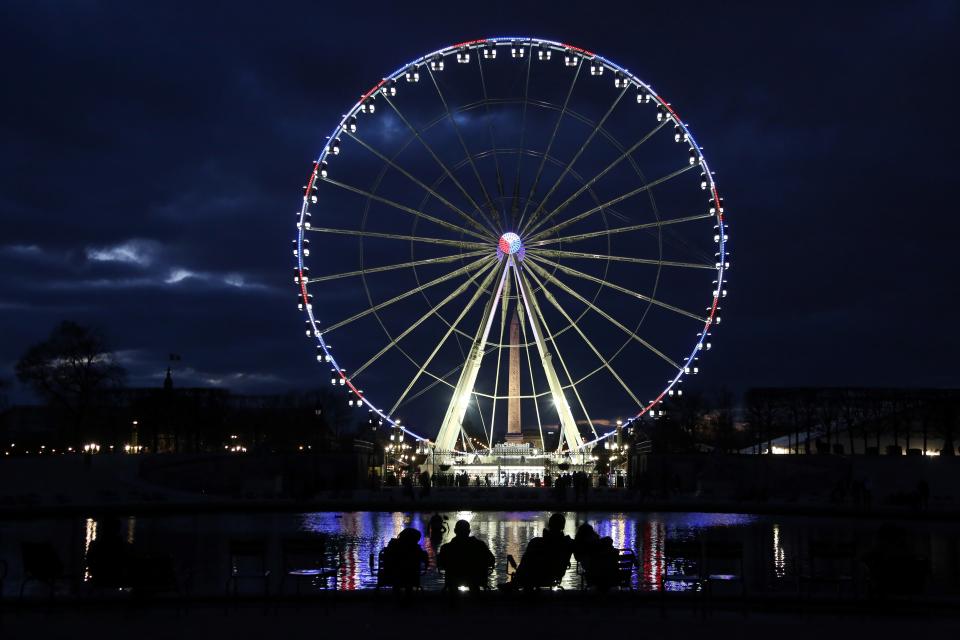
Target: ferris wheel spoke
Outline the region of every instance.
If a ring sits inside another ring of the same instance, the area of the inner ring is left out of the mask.
[[[561,243],[570,243],[585,240],[591,238],[656,228],[699,220],[714,218],[712,214],[706,213],[678,218],[661,220],[654,222],[611,228],[594,232],[590,232],[567,236],[551,238],[543,240],[531,240],[525,243],[528,250],[547,245]],[[542,232],[536,236],[541,237],[546,232]]]
[[[424,314],[398,335],[390,340],[383,348],[371,357],[362,365],[352,373],[351,378],[355,379],[371,365],[391,349],[395,347],[406,337],[432,316],[438,315],[439,310],[466,291],[485,270],[481,269],[460,285],[437,304],[433,306]],[[470,302],[460,314],[465,314],[488,285],[496,270],[492,270],[482,286],[478,288]],[[452,333],[454,327],[448,328],[448,333]]]
[[[545,333],[547,341],[552,344],[560,362],[563,370],[569,382],[574,394],[591,430],[595,437],[598,435],[593,423],[566,364],[554,335],[551,331],[543,314],[538,304],[534,302],[533,288],[527,278],[525,273],[518,271],[518,276],[523,280],[526,285],[527,290],[531,292],[530,296],[533,308],[539,319]]]
[[[470,252],[434,258],[430,258],[414,261],[383,266],[373,267],[346,272],[309,278],[306,279],[308,284],[316,283],[351,277],[360,276],[375,273],[407,268],[411,268],[431,264],[436,264],[452,262],[463,259],[476,257],[489,253],[489,250],[478,250]]]
[[[393,408],[392,413],[420,397],[431,390],[436,386],[441,383],[446,385],[452,389],[454,388],[454,384],[447,381],[448,378],[459,371],[465,364],[459,364],[454,367],[441,376],[425,372],[433,378],[430,383],[420,390],[399,402]]]
[[[566,176],[597,134],[607,120],[614,111],[631,85],[627,84],[619,94],[602,118],[596,123],[590,134],[581,144],[577,151],[535,209],[527,223],[525,229],[529,228],[536,223],[540,214],[543,212],[547,202],[563,181]]]
[[[565,443],[571,448],[582,444],[583,440],[558,375],[552,361],[553,357],[543,338],[544,332],[533,309],[538,304],[532,293],[527,291],[524,282],[519,279],[519,272],[516,279],[519,297],[527,314],[531,329],[538,351],[545,376],[559,420],[561,433],[558,445],[558,450]]]
[[[597,277],[548,259],[543,257],[538,257],[530,256],[530,258],[536,262],[541,262],[569,275],[595,283],[625,294],[631,297],[645,301],[662,308],[704,323],[708,322],[707,318],[661,301],[657,299],[612,283]]]
[[[544,256],[560,258],[589,259],[652,265],[672,267],[712,270],[716,268],[715,264],[662,260],[590,253],[551,249],[542,249],[537,247],[529,249],[529,254],[533,256]]]
[[[498,273],[502,273],[503,266],[498,263],[494,263],[493,267],[484,279],[481,285],[448,328],[441,339],[437,343],[427,359],[421,364],[418,370],[394,404],[390,413],[394,412],[429,366],[459,324],[494,280]],[[481,275],[477,273],[475,277]]]
[[[578,63],[574,76],[569,88],[547,145],[540,163],[534,180],[525,202],[520,219],[516,221],[515,228],[523,228],[528,206],[535,193],[542,175],[546,160],[550,156],[550,152],[554,143],[561,124],[568,108],[569,102],[575,87],[583,65],[583,59],[581,58]]]
[[[454,384],[447,381],[447,378],[458,372],[465,366],[465,362],[457,365],[442,375],[438,375],[425,370],[424,374],[434,379],[430,383],[421,389],[405,398],[397,407],[398,409],[409,404],[429,391],[439,384],[444,384],[452,389],[454,388]],[[474,392],[475,396],[491,399],[495,398],[501,400],[506,398],[504,397],[481,392]],[[549,392],[541,392],[539,395],[525,394],[518,396],[522,399],[535,399],[541,396],[546,396]],[[484,351],[484,357],[499,347],[497,346],[492,346]]]
[[[683,369],[680,364],[671,359],[609,314],[581,295],[544,269],[535,261],[528,260],[525,262],[531,265],[534,270],[538,273],[546,280],[554,283],[561,289],[585,305],[625,333],[629,336],[678,370],[682,371]]]
[[[418,129],[412,125],[393,102],[385,94],[383,98],[389,104],[393,110],[405,125],[418,140],[424,148],[445,173],[451,181],[461,192],[473,208],[478,211],[483,210],[440,158],[422,136]],[[496,227],[491,228],[494,234],[498,235]]]
[[[552,210],[537,223],[532,225],[527,231],[528,235],[534,232],[545,224],[556,215],[560,214],[567,206],[586,191],[591,188],[594,184],[626,159],[648,140],[656,134],[660,129],[664,127],[669,120],[665,119],[630,147],[622,152],[621,155],[592,178],[584,183],[575,193],[570,196],[563,202]]]
[[[501,199],[504,195],[503,178],[497,152],[496,143],[493,131],[492,122],[492,118],[490,110],[490,100],[488,95],[482,62],[482,55],[476,55],[478,66],[484,106],[487,118],[487,124],[488,134],[490,138],[497,178],[497,186],[498,194]]]
[[[321,334],[325,335],[389,306],[429,288],[475,270],[483,268],[492,261],[487,257],[483,257],[475,261],[412,289],[371,307],[321,330]]]
[[[537,396],[532,360],[530,354],[530,342],[527,335],[526,323],[522,317],[525,312],[522,305],[517,305],[521,316],[519,324],[522,332],[525,351],[529,374],[531,389],[532,393]],[[534,405],[542,449],[546,449],[540,413],[538,403],[535,398]],[[516,280],[517,278],[518,296],[520,293],[520,287],[518,270],[514,269]]]
[[[684,173],[697,165],[690,165],[688,164],[680,169],[605,202],[549,228],[538,232],[530,236],[528,240],[533,241],[545,235],[553,234],[594,214],[644,192],[648,191],[658,185],[666,182]]]
[[[527,54],[527,65],[525,77],[519,148],[523,149],[525,145],[527,115],[529,103],[529,95],[530,75],[532,63],[532,45],[530,45]],[[511,207],[511,231],[515,228],[517,203],[515,199],[519,197],[519,189],[521,173],[521,169],[523,158],[522,154],[517,154],[516,170],[513,193],[514,195],[514,203]]]
[[[494,226],[500,231],[499,216],[488,191],[479,173],[474,158],[469,149],[465,141],[434,74],[427,65],[428,73],[437,92],[439,98],[444,108],[473,172],[479,186],[487,203],[488,208],[488,214]]]
[[[312,226],[307,231],[322,233],[386,239],[452,246],[460,248],[475,249],[489,248],[489,243],[485,243],[420,236],[416,236],[359,230],[344,229],[338,228],[318,227]]]
[[[361,188],[346,184],[330,178],[323,178],[322,180],[327,183],[376,201],[430,222],[457,233],[469,235],[484,241],[490,238],[489,234],[480,234],[450,222],[440,219],[418,210],[399,203]]]
[[[356,135],[345,130],[345,133],[379,159],[428,193],[454,212],[486,237],[496,237],[491,234],[491,229],[480,224],[472,217],[440,194],[433,188],[421,181],[371,145]]]
[[[615,371],[610,363],[593,344],[559,302],[546,287],[543,281],[540,280],[535,273],[531,270],[530,275],[539,286],[544,296],[547,300],[563,317],[574,329],[577,333],[599,360],[601,364],[601,368],[605,368],[612,376],[623,388],[631,399],[641,408],[644,406],[619,374]],[[571,379],[571,384],[576,388],[574,384]],[[587,378],[582,378],[579,383]]]

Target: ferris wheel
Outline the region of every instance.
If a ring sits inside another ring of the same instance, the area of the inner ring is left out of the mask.
[[[498,441],[531,442],[544,451],[582,451],[614,433],[616,427],[654,411],[667,396],[680,393],[683,377],[699,373],[699,357],[711,347],[711,333],[719,322],[728,264],[728,236],[722,200],[703,152],[673,106],[628,70],[595,53],[566,44],[528,37],[499,37],[464,42],[435,51],[398,68],[365,92],[332,129],[307,179],[293,247],[298,305],[306,314],[306,337],[315,342],[317,359],[330,369],[330,381],[350,394],[350,406],[365,408],[376,423],[399,429],[442,452],[492,448]]]

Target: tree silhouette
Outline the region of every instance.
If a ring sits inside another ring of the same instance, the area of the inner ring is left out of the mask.
[[[64,321],[53,330],[48,338],[28,348],[16,365],[16,374],[21,383],[28,385],[54,408],[62,412],[70,425],[69,441],[78,446],[87,434],[96,410],[103,403],[108,391],[122,385],[126,372],[117,362],[99,331],[70,321]]]

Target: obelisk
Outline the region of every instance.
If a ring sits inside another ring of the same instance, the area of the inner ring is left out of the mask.
[[[523,442],[523,437],[521,425],[520,397],[521,391],[520,354],[520,322],[517,310],[515,310],[510,325],[509,369],[508,388],[507,431],[506,440],[507,444],[519,444]]]

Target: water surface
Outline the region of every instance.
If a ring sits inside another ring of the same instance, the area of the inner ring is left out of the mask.
[[[278,589],[283,541],[292,537],[324,535],[328,538],[327,566],[335,568],[336,578],[303,586],[307,589],[333,588],[343,590],[375,588],[375,559],[379,550],[404,527],[411,526],[425,533],[431,513],[407,512],[318,512],[147,516],[122,518],[120,524],[124,537],[140,552],[170,552],[184,578],[184,589],[195,594],[223,594],[228,573],[227,543],[236,538],[263,538],[268,546],[266,561],[273,574],[272,591]],[[579,523],[590,522],[602,536],[610,536],[616,548],[633,550],[639,561],[633,578],[634,588],[649,591],[663,588],[662,577],[689,571],[692,560],[668,553],[669,541],[694,540],[738,541],[743,547],[744,571],[751,589],[772,590],[790,588],[807,558],[811,541],[853,542],[862,553],[874,546],[881,521],[843,518],[810,518],[709,513],[567,512],[566,532],[573,536]],[[90,517],[0,523],[0,556],[11,568],[4,590],[10,596],[18,591],[21,577],[20,540],[49,541],[57,548],[69,574],[84,576],[86,549],[106,522]],[[474,512],[443,512],[451,533],[456,519],[470,522],[473,534],[488,543],[498,561],[492,582],[505,582],[507,553],[519,560],[529,540],[541,534],[550,513],[529,511]],[[906,529],[907,546],[928,565],[928,592],[958,593],[958,558],[960,554],[960,524],[911,523],[896,525]],[[440,588],[440,579],[434,567],[422,578],[425,589]],[[562,582],[568,589],[580,586],[574,565]],[[421,543],[433,561],[436,550],[425,535]],[[681,584],[666,582],[666,589],[686,588]],[[247,583],[241,588],[250,591],[257,585]]]

